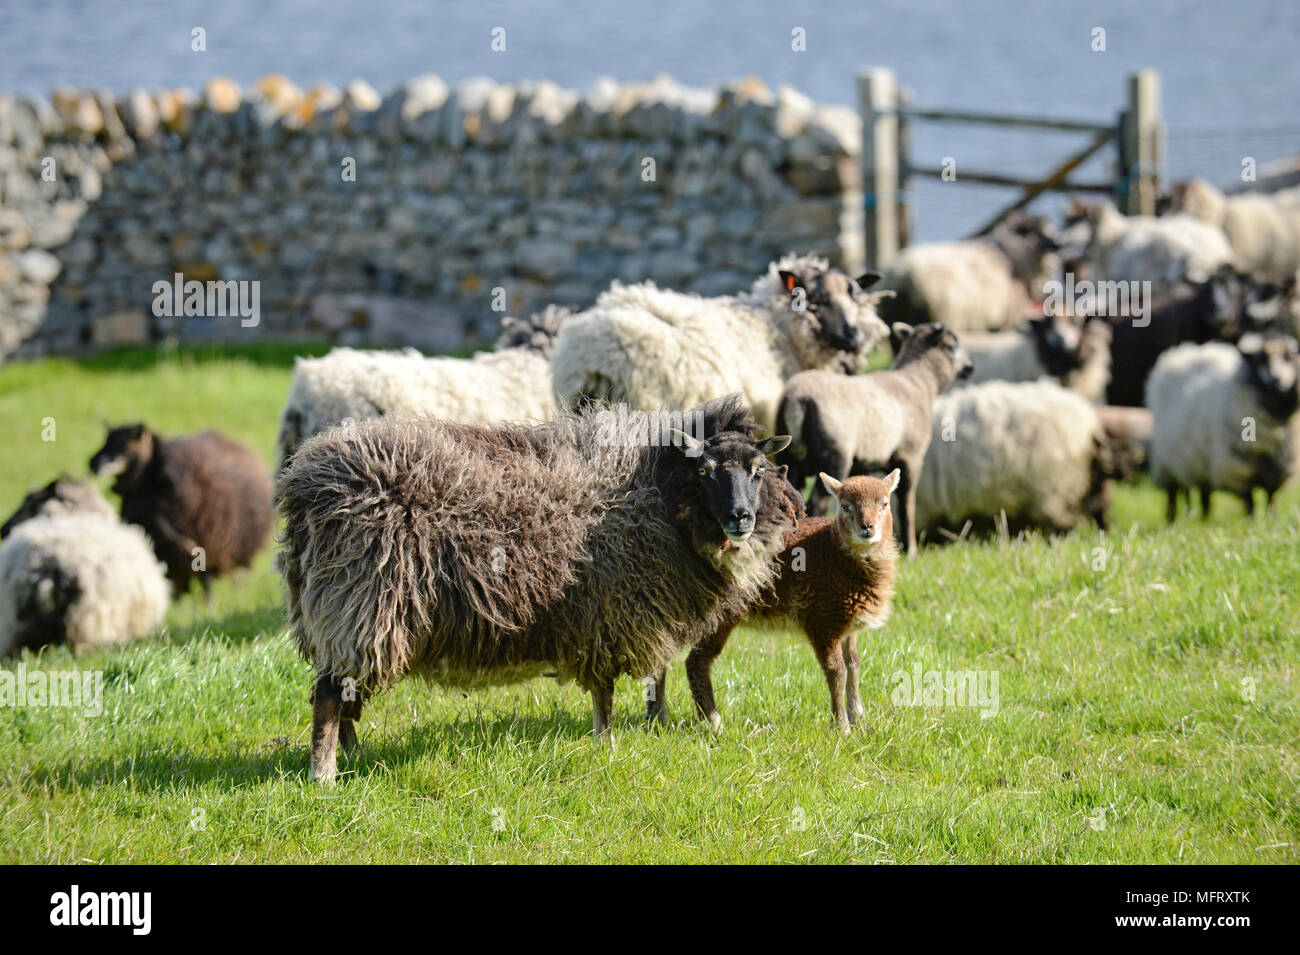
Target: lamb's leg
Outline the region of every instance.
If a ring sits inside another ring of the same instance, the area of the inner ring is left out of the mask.
[[[917,558],[917,545],[915,525],[916,501],[916,491],[912,468],[905,462],[895,460],[894,464],[900,471],[899,483],[896,492],[898,499],[902,505],[898,513],[899,523],[899,536],[909,560]]]
[[[860,695],[859,681],[860,671],[860,662],[856,644],[856,632],[850,632],[841,640],[841,651],[846,670],[846,705],[847,717],[850,724],[857,725],[861,720],[864,710]]]
[[[688,683],[698,712],[708,723],[713,732],[721,732],[722,721],[717,709],[711,679],[711,668],[715,660],[725,646],[735,624],[727,621],[716,632],[693,647],[685,662]]]
[[[592,688],[593,708],[593,736],[598,739],[607,740],[610,735],[610,726],[612,718],[614,685],[612,680]]]
[[[656,674],[653,679],[653,686],[647,686],[649,693],[646,699],[646,720],[666,725],[669,720],[666,698],[666,684],[667,666],[665,665]]]
[[[326,786],[333,785],[337,772],[337,745],[339,740],[340,722],[342,705],[341,690],[330,676],[321,676],[316,682],[313,694],[313,721],[310,778]]]
[[[1199,488],[1202,516],[1202,520],[1208,520],[1211,515],[1211,487],[1202,484]]]
[[[826,679],[831,700],[832,719],[837,729],[846,734],[852,730],[845,709],[845,694],[847,675],[844,659],[839,647],[839,635],[809,634],[813,647]]]
[[[352,701],[344,701],[341,706],[341,718],[339,730],[339,744],[345,752],[352,752],[360,746],[354,722],[361,718],[362,703],[359,699]]]

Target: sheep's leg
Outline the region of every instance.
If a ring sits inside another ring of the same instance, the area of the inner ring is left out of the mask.
[[[1171,523],[1175,521],[1177,512],[1177,505],[1178,491],[1176,487],[1170,487],[1166,489],[1166,516],[1167,522]]]
[[[717,710],[711,678],[711,666],[723,649],[735,624],[729,622],[723,624],[716,632],[693,647],[685,662],[688,683],[699,715],[706,721],[713,732],[721,732],[722,720]]]
[[[847,717],[850,724],[856,725],[861,721],[864,711],[859,689],[860,661],[857,649],[856,632],[850,632],[841,640],[841,651],[846,670],[846,705]]]
[[[346,752],[352,752],[359,748],[359,741],[354,722],[361,718],[362,701],[357,700],[343,702],[341,708],[341,717],[339,731],[339,745]]]
[[[1248,517],[1253,517],[1255,513],[1255,505],[1253,492],[1253,488],[1242,493],[1241,497]],[[1270,492],[1268,499],[1267,506],[1271,512],[1273,505],[1273,496]]]
[[[211,597],[211,578],[209,574],[205,572],[198,574],[202,587],[205,601],[210,601]]]
[[[810,635],[816,655],[825,675],[831,700],[831,707],[833,722],[838,730],[846,734],[852,730],[845,709],[845,694],[847,674],[843,656],[839,649],[839,636],[819,635]]]
[[[666,698],[666,684],[667,666],[665,665],[655,674],[652,685],[647,685],[648,694],[646,698],[646,720],[666,725],[669,720]]]
[[[341,690],[330,676],[324,675],[317,680],[313,694],[313,721],[310,778],[325,785],[333,785],[337,772],[337,748],[339,737],[342,702]]]
[[[1211,495],[1212,491],[1210,487],[1202,484],[1199,488],[1202,516],[1202,520],[1208,520],[1211,515]]]
[[[899,482],[896,493],[902,506],[899,511],[899,536],[909,559],[915,559],[917,555],[917,543],[914,517],[916,512],[916,490],[911,467],[904,461],[894,461],[894,466],[900,470]]]
[[[592,688],[593,708],[593,736],[598,739],[607,740],[610,735],[610,726],[612,718],[614,685],[612,680]]]
[[[1266,490],[1266,512],[1271,515],[1276,512],[1275,503],[1275,498],[1277,491],[1274,487]],[[1251,504],[1253,510],[1253,492],[1251,498]]]

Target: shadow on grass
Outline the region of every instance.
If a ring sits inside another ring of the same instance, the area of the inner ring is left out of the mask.
[[[218,344],[172,347],[148,347],[136,346],[113,349],[74,359],[75,364],[91,371],[146,371],[177,361],[204,364],[237,360],[260,366],[282,368],[292,367],[295,357],[307,355],[319,356],[328,352],[333,345],[320,341],[268,342],[252,344]]]
[[[182,645],[196,639],[211,635],[225,638],[234,644],[246,643],[264,636],[282,631],[287,625],[284,609],[278,602],[253,609],[228,612],[217,616],[204,616],[203,597],[191,595],[188,599],[192,603],[191,610],[195,616],[194,621],[169,627],[171,643]]]
[[[199,788],[211,783],[224,783],[226,789],[240,789],[280,779],[307,781],[309,746],[305,732],[299,741],[280,736],[256,746],[253,751],[233,750],[209,756],[138,746],[132,754],[95,760],[69,759],[55,767],[35,769],[23,783],[39,787],[72,788],[125,784],[135,791],[156,792]],[[556,708],[547,717],[504,715],[486,718],[465,716],[446,722],[431,721],[387,737],[362,731],[360,751],[349,754],[339,752],[339,779],[342,786],[350,779],[386,776],[430,753],[453,754],[476,748],[526,747],[540,750],[548,741],[580,742],[585,738],[594,746],[604,745],[591,740],[589,721]],[[623,731],[649,728],[638,720],[621,721]]]

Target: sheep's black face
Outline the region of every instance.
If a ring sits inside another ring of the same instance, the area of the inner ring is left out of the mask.
[[[885,325],[877,315],[867,289],[881,277],[879,273],[869,272],[855,280],[839,270],[802,269],[798,271],[780,271],[779,275],[791,299],[791,305],[797,319],[805,323],[818,342],[827,349],[855,354],[868,353],[887,332]]]
[[[37,516],[41,513],[47,502],[57,497],[56,485],[60,482],[55,481],[43,488],[30,491],[19,507],[9,519],[0,528],[0,538],[8,537],[12,530],[20,524]]]
[[[1254,333],[1243,336],[1238,346],[1246,363],[1252,382],[1266,410],[1280,418],[1288,417],[1300,408],[1300,348],[1294,338],[1265,338]]]
[[[1038,356],[1049,375],[1060,378],[1082,367],[1084,363],[1082,327],[1077,323],[1066,320],[1059,321],[1049,317],[1031,319],[1027,324],[1030,333],[1033,337]]]
[[[703,506],[709,517],[717,522],[728,539],[734,542],[743,542],[753,533],[760,504],[761,487],[765,470],[770,465],[766,457],[786,447],[791,440],[789,436],[775,436],[756,446],[751,439],[737,432],[724,432],[701,442],[688,438],[684,451],[688,464],[693,465],[700,488]]]
[[[113,428],[109,431],[105,444],[91,459],[89,465],[92,472],[98,475],[112,475],[118,478],[118,483],[136,476],[152,458],[153,448],[153,436],[141,423]]]

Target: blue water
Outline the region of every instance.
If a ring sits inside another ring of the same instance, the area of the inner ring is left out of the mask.
[[[215,74],[245,82],[280,71],[301,84],[364,77],[382,91],[420,73],[434,72],[451,81],[481,74],[502,81],[544,77],[580,90],[602,75],[637,81],[664,71],[689,84],[707,85],[746,74],[793,85],[820,101],[854,103],[854,74],[865,65],[892,65],[921,104],[1030,112],[1111,121],[1121,106],[1127,72],[1148,65],[1162,70],[1171,174],[1201,173],[1226,183],[1238,175],[1242,156],[1252,155],[1261,163],[1300,151],[1300,4],[1292,0],[1175,1],[1095,0],[1085,3],[973,0],[927,3],[898,0],[826,0],[803,4],[762,0],[677,0],[580,2],[575,0],[332,3],[279,0],[92,2],[69,0],[0,0],[0,89],[47,92],[58,84],[111,88],[199,85]],[[1079,138],[925,125],[915,130],[913,160],[932,166],[948,155],[967,167],[1034,174],[1069,152]],[[918,190],[919,238],[954,237],[972,226],[1008,196],[1004,190],[936,183]],[[496,25],[506,28],[507,52],[492,53],[489,36]],[[206,28],[207,52],[190,51],[191,28]],[[807,52],[791,51],[791,29],[806,30]],[[1106,29],[1107,52],[1091,50],[1093,28]],[[1105,178],[1104,160],[1085,177]]]

